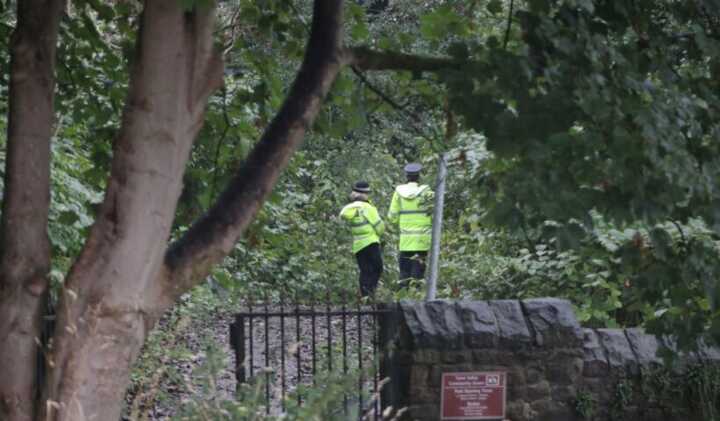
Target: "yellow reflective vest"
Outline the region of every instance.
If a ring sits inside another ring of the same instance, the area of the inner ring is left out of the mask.
[[[373,243],[379,243],[380,239],[385,229],[384,224],[379,215],[377,210],[372,204],[361,201],[355,201],[345,206],[340,213],[340,218],[350,226],[353,239],[352,248],[352,252],[356,253]]]
[[[390,224],[399,226],[399,251],[426,251],[430,249],[431,243],[432,216],[434,193],[427,185],[420,185],[414,182],[398,186],[395,190],[387,217]]]

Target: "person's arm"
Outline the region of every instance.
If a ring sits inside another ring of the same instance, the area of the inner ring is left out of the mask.
[[[367,220],[371,225],[378,236],[382,236],[385,230],[385,226],[377,210],[374,206],[369,206],[368,211],[366,215]]]
[[[354,210],[350,205],[347,205],[340,211],[339,215],[339,219],[345,224],[346,224],[352,219]]]
[[[435,193],[428,186],[422,193],[422,209],[425,210],[428,215],[432,216],[434,207],[434,199]]]
[[[343,207],[339,213],[338,215],[338,219],[342,222],[344,223],[345,221],[345,216],[344,214],[346,210],[346,207]]]
[[[399,198],[397,192],[394,192],[391,202],[387,217],[388,220],[391,225],[397,225],[399,220],[399,215],[400,209]]]

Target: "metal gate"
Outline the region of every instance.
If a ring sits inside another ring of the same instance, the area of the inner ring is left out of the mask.
[[[236,377],[238,384],[258,379],[264,382],[265,409],[267,414],[279,414],[285,411],[289,398],[302,405],[305,397],[298,386],[316,386],[319,379],[333,373],[342,376],[357,375],[357,386],[353,392],[343,393],[342,410],[346,415],[353,406],[366,419],[381,420],[382,403],[380,397],[381,381],[384,377],[384,356],[391,333],[388,327],[395,324],[388,321],[394,317],[395,305],[356,302],[336,304],[328,301],[324,303],[257,303],[248,305],[235,316],[235,321],[230,328],[230,338],[236,359]]]

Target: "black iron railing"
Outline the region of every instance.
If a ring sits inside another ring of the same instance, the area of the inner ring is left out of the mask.
[[[316,386],[318,378],[340,367],[344,376],[351,372],[358,376],[357,389],[353,396],[345,394],[343,400],[343,411],[347,414],[350,407],[357,404],[358,414],[366,414],[366,419],[380,419],[381,405],[379,391],[379,380],[383,378],[382,355],[388,340],[388,329],[379,329],[385,318],[391,317],[396,307],[392,305],[359,302],[332,303],[329,299],[322,302],[296,303],[251,303],[235,316],[235,321],[231,326],[230,336],[236,359],[236,378],[239,385],[261,375],[264,382],[265,407],[268,414],[284,412],[287,400],[292,394],[298,405],[302,405],[304,398],[299,386]]]

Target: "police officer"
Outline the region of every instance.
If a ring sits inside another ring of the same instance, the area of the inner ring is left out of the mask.
[[[353,186],[350,196],[351,203],[345,206],[340,213],[340,217],[350,226],[353,238],[352,251],[355,255],[360,272],[359,279],[361,296],[367,296],[373,293],[377,286],[380,277],[383,271],[383,264],[380,245],[380,239],[385,229],[384,223],[379,216],[377,209],[370,202],[368,196],[370,192],[369,184],[364,181],[359,181]]]
[[[431,246],[432,212],[434,194],[429,186],[418,183],[422,166],[418,163],[409,163],[404,168],[406,175],[407,183],[398,186],[395,190],[387,217],[390,224],[399,226],[399,258],[400,280],[403,287],[407,286],[411,278],[420,279],[424,277],[427,253]]]

